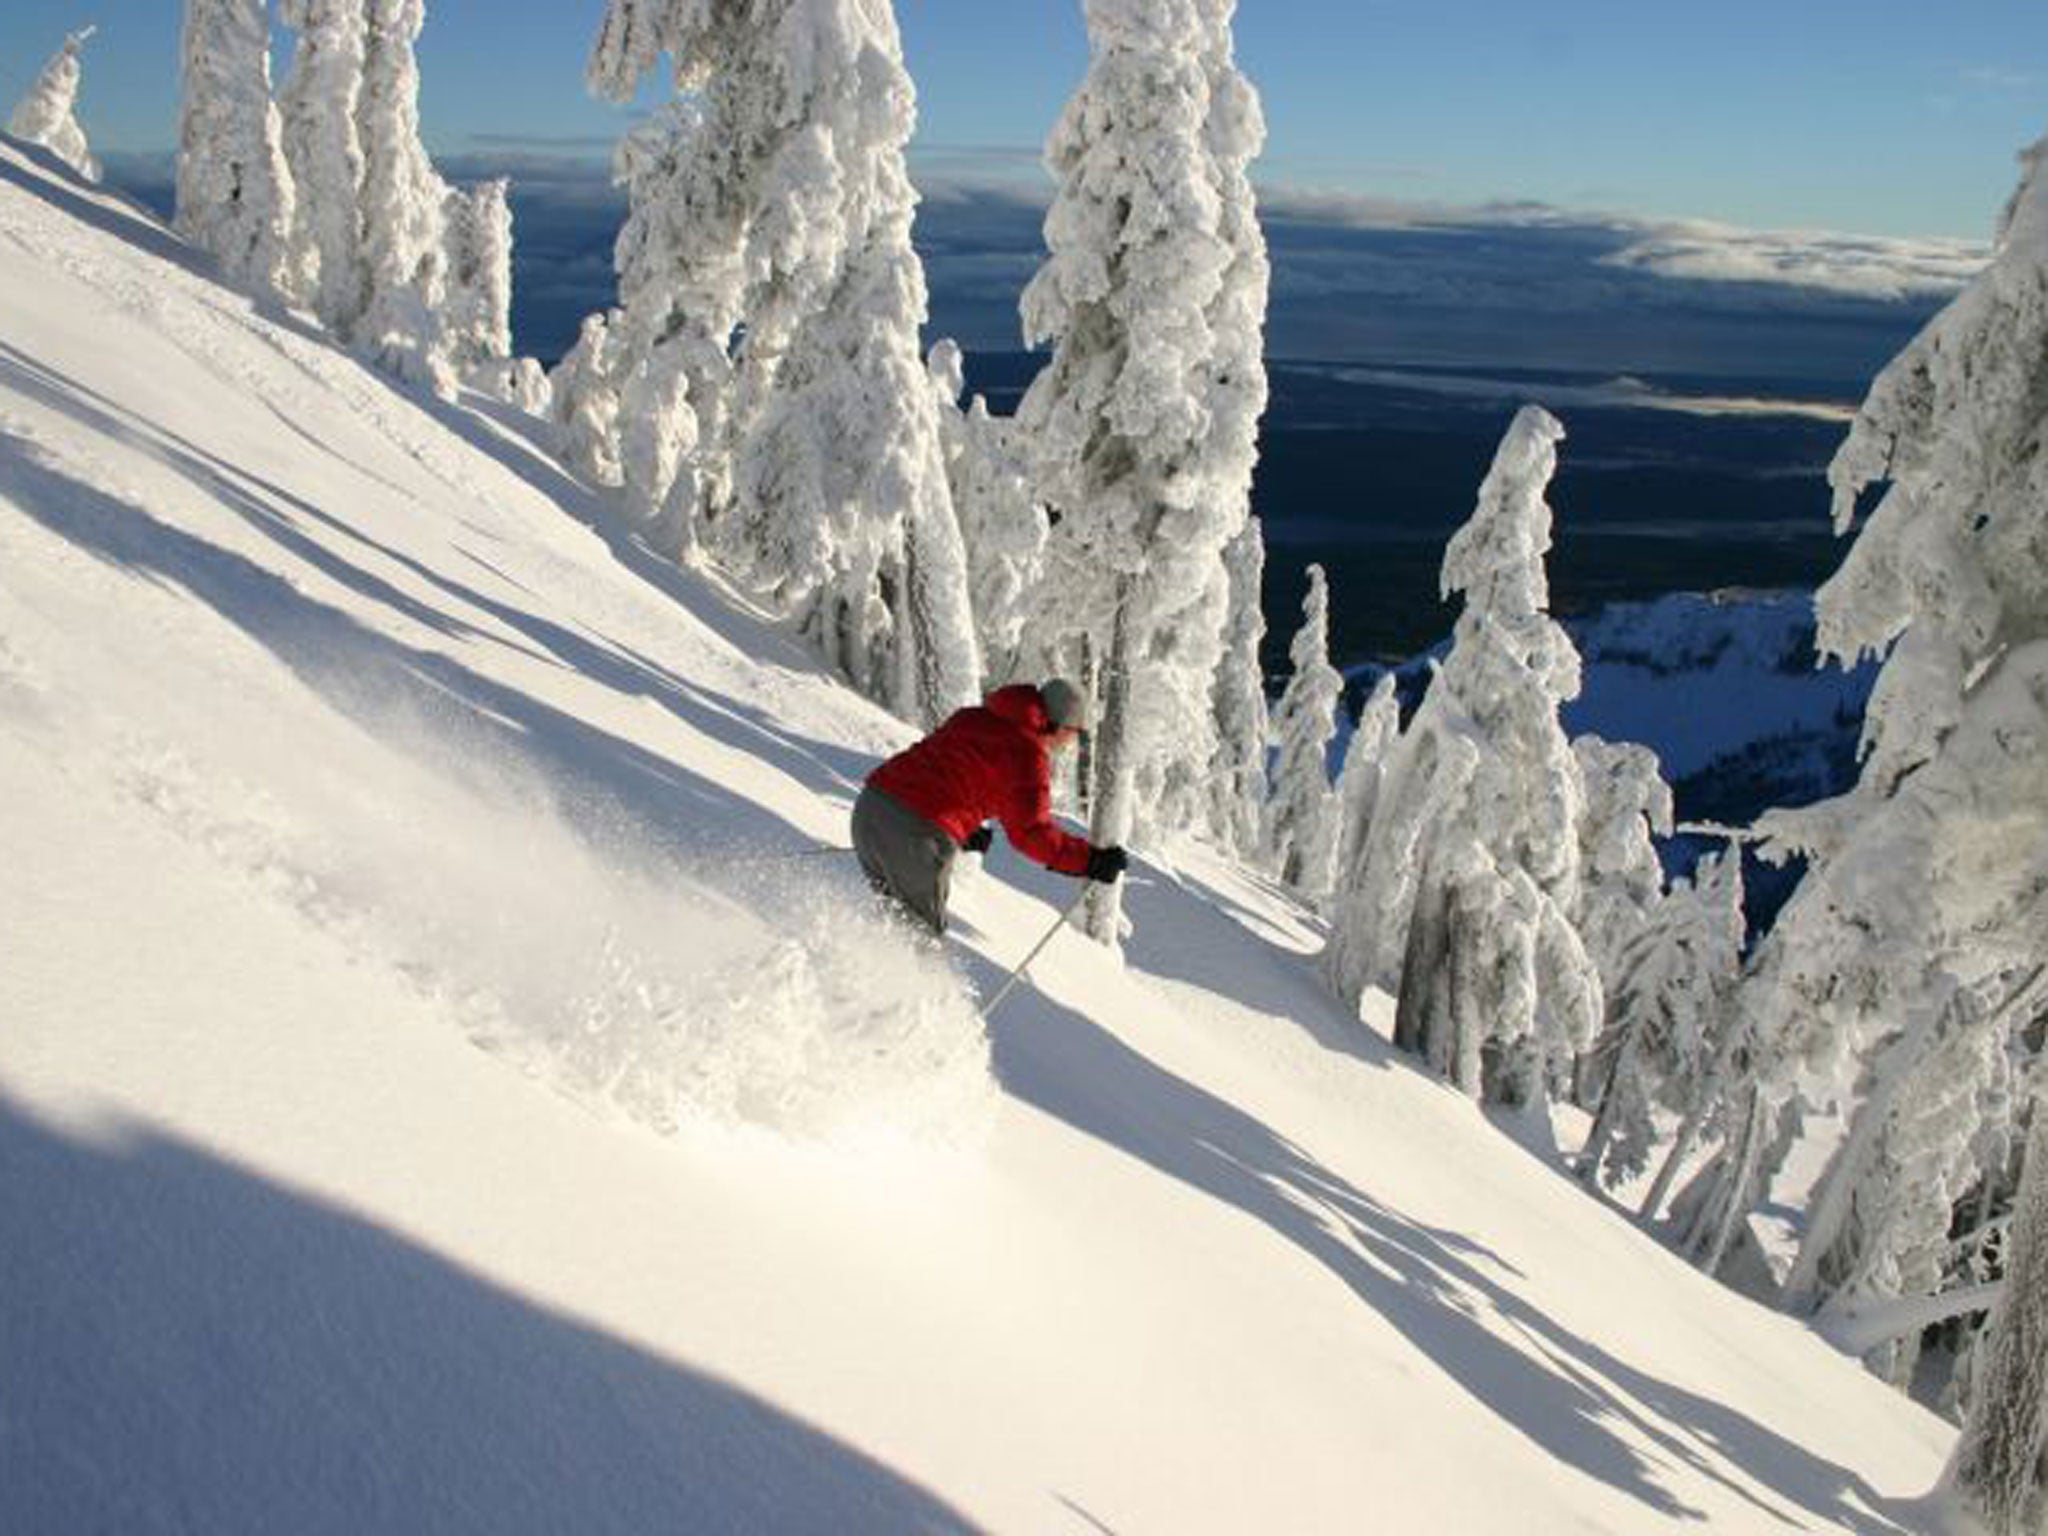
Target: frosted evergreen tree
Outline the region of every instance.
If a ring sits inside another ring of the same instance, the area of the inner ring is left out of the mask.
[[[1998,996],[2048,956],[2048,785],[2041,768],[2048,731],[2048,400],[2040,385],[2048,343],[2048,143],[2027,152],[2023,182],[2002,220],[1991,265],[1879,375],[1830,471],[1838,530],[1849,530],[1859,493],[1876,478],[1890,482],[1841,568],[1818,593],[1820,645],[1828,656],[1885,655],[1866,720],[1864,771],[1843,799],[1765,820],[1778,845],[1818,855],[1778,925],[1782,957],[1759,1003],[1760,1091],[1779,1104],[1800,1092],[1847,1105],[1849,1131],[1807,1224],[1805,1246],[1787,1286],[1795,1306],[1826,1301],[1833,1275],[1881,1289],[1895,1282],[1881,1272],[1912,1239],[1885,1237],[1875,1250],[1858,1240],[1858,1213],[1891,1202],[1886,1150],[1903,1134],[1925,1146],[1926,1128],[1901,1128],[1895,1116],[1932,1052],[1982,1062],[1999,1042],[1973,1039],[2002,1015],[1968,1000]],[[1969,1115],[1957,1114],[1945,1135],[1968,1135]],[[1875,1271],[1856,1255],[1877,1254]]]
[[[1322,901],[1329,893],[1338,850],[1339,808],[1328,765],[1343,681],[1328,660],[1328,591],[1322,567],[1312,564],[1307,568],[1308,590],[1303,604],[1304,622],[1291,643],[1292,674],[1274,715],[1272,733],[1278,753],[1268,814],[1269,854],[1281,879],[1313,903]]]
[[[1914,1380],[1923,1329],[1940,1318],[1980,1310],[1981,1299],[1965,1291],[1945,1311],[1938,1300],[1950,1282],[1953,1226],[1966,1195],[2003,1170],[2006,1126],[1988,1120],[2000,1105],[2016,1032],[2033,1025],[2048,1005],[2048,965],[2005,983],[2005,995],[1991,999],[1958,989],[1940,996],[1874,1057],[1867,1074],[1871,1086],[1821,1183],[1786,1291],[1791,1304],[1820,1313],[1821,1326],[1902,1389]]]
[[[467,187],[450,187],[445,191],[443,215],[447,261],[446,292],[441,319],[442,342],[450,362],[464,378],[481,377],[493,365],[510,360],[512,345],[511,324],[513,221],[508,199],[509,183],[500,177]]]
[[[696,418],[687,430],[655,435],[706,459],[688,482],[700,490],[698,518],[716,521],[717,551],[783,608],[839,672],[909,717],[930,722],[976,696],[979,679],[963,552],[938,439],[937,408],[917,347],[927,303],[922,267],[909,241],[914,198],[902,157],[914,123],[914,100],[890,6],[818,0],[670,0],[658,5],[612,0],[593,57],[589,78],[599,92],[623,99],[664,51],[673,59],[678,87],[703,92],[697,128],[673,133],[673,163],[647,173],[633,261],[622,234],[621,396],[629,437],[646,410]],[[635,487],[635,476],[668,468],[669,455],[624,454],[631,503],[652,513],[657,486]],[[706,428],[705,412],[721,399],[731,416],[725,433]],[[731,505],[715,503],[729,458]],[[729,359],[733,378],[720,380],[714,352]]]
[[[1329,934],[1321,959],[1322,972],[1338,995],[1356,1003],[1366,990],[1381,983],[1374,940],[1378,935],[1379,915],[1363,905],[1375,888],[1367,869],[1368,848],[1388,766],[1399,737],[1400,713],[1394,673],[1382,673],[1365,702],[1346,750],[1337,785],[1339,824],[1338,850],[1329,902]]]
[[[387,370],[451,398],[456,384],[440,314],[448,288],[444,220],[448,189],[434,169],[419,138],[419,73],[413,47],[424,23],[425,0],[365,0],[366,28],[357,124],[363,156],[361,223],[366,288],[364,310],[351,338]]]
[[[578,340],[549,377],[549,411],[556,428],[557,451],[577,474],[593,485],[618,487],[624,480],[619,423],[620,403],[614,363],[615,312],[587,316],[581,324]]]
[[[1600,970],[1612,1026],[1616,984],[1624,952],[1649,920],[1664,891],[1664,876],[1653,838],[1672,831],[1672,797],[1653,752],[1637,743],[1611,743],[1595,735],[1575,737],[1572,746],[1585,794],[1585,811],[1580,823],[1581,895],[1574,922]],[[1580,1066],[1574,1094],[1587,1109],[1599,1108],[1599,1085],[1609,1077],[1614,1061],[1593,1059],[1611,1048],[1609,1027]]]
[[[729,498],[729,469],[724,414],[731,388],[732,363],[727,351],[735,324],[740,292],[736,250],[714,265],[723,282],[691,283],[692,267],[705,261],[700,244],[714,225],[704,214],[705,190],[694,181],[713,148],[698,139],[704,120],[692,101],[675,101],[622,139],[614,156],[613,179],[627,194],[628,214],[615,246],[621,306],[608,330],[609,387],[618,404],[619,458],[628,524],[654,547],[681,558],[695,558],[706,519]],[[707,326],[696,317],[719,316]]]
[[[367,302],[369,278],[364,264],[361,198],[365,159],[357,118],[362,89],[366,39],[364,0],[280,0],[281,19],[297,33],[294,56],[280,95],[284,149],[296,195],[291,266],[313,276],[312,304],[320,319],[337,335],[348,339]]]
[[[2048,1114],[2037,1091],[2020,1189],[2013,1215],[2002,1290],[1989,1322],[1971,1406],[1936,1493],[1936,1500],[1957,1506],[1994,1536],[2030,1536],[2048,1527]]]
[[[1589,733],[1571,742],[1586,800],[1580,828],[1581,895],[1576,924],[1608,983],[1618,974],[1620,956],[1650,919],[1663,894],[1664,878],[1653,837],[1670,835],[1673,829],[1673,801],[1654,752],[1640,744],[1611,742]]]
[[[1657,1142],[1656,1111],[1684,1115],[1707,1089],[1705,1078],[1739,980],[1744,923],[1740,854],[1732,851],[1702,858],[1690,880],[1679,880],[1641,914],[1602,969],[1607,1008],[1606,1025],[1591,1058],[1591,1076],[1598,1087],[1588,1098],[1598,1111],[1580,1155],[1580,1176],[1612,1186],[1623,1183],[1646,1171]]]
[[[1265,551],[1261,525],[1254,515],[1223,550],[1229,587],[1229,604],[1213,686],[1216,745],[1209,772],[1208,830],[1213,841],[1243,859],[1252,862],[1263,857],[1263,809],[1269,796],[1266,759],[1271,726],[1260,657],[1266,626],[1261,604]]]
[[[183,54],[175,226],[186,239],[215,256],[229,280],[291,302],[303,296],[307,275],[293,260],[292,237],[297,197],[283,150],[281,115],[270,91],[270,22],[266,0],[186,0],[182,40]]]
[[[1550,511],[1543,498],[1563,428],[1533,405],[1518,412],[1501,444],[1471,520],[1451,539],[1443,567],[1443,592],[1465,597],[1453,643],[1412,723],[1390,756],[1361,859],[1364,883],[1340,899],[1339,910],[1376,931],[1349,939],[1351,959],[1335,971],[1342,986],[1397,979],[1396,1043],[1420,1054],[1467,1092],[1536,1112],[1593,1038],[1603,1012],[1599,974],[1573,923],[1580,895],[1583,788],[1557,712],[1580,686],[1577,652],[1546,611]]]
[[[12,111],[7,130],[16,138],[44,147],[88,181],[99,182],[102,170],[76,117],[75,108],[82,76],[81,50],[97,29],[89,26],[68,36],[59,51],[47,62],[30,89]]]
[[[1034,590],[1042,576],[1049,521],[1031,493],[1028,458],[1012,419],[991,417],[984,398],[977,394],[963,411],[959,403],[965,384],[962,355],[956,342],[944,338],[933,346],[927,364],[938,400],[940,433],[952,499],[967,559],[971,605],[987,688],[1056,674],[1058,669],[1037,653],[1036,637],[1030,633]]]
[[[1037,486],[1058,519],[1048,546],[1046,629],[1086,657],[1101,710],[1090,756],[1090,839],[1099,845],[1127,843],[1139,823],[1140,806],[1206,806],[1206,777],[1215,746],[1213,685],[1229,603],[1223,551],[1245,526],[1257,420],[1267,394],[1260,347],[1269,272],[1246,171],[1265,133],[1256,94],[1231,61],[1232,0],[1087,0],[1091,67],[1050,138],[1046,158],[1057,187],[1044,229],[1050,255],[1025,291],[1022,307],[1027,343],[1052,346],[1053,356],[1029,389],[1018,416],[1038,452]],[[1109,943],[1120,935],[1120,888],[1091,891],[1085,926]]]

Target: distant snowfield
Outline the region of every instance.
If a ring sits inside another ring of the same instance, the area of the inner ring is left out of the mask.
[[[1313,975],[1316,926],[1272,890],[1191,850],[1140,863],[1127,968],[1063,934],[989,1028],[973,1012],[1073,892],[1001,851],[959,891],[959,941],[942,957],[878,918],[834,844],[859,775],[908,735],[719,591],[583,527],[593,505],[509,420],[404,397],[292,318],[256,315],[153,223],[0,145],[0,1527],[12,1532],[700,1531],[1895,1531],[1939,1469],[1951,1432],[1796,1325],[1705,1281],[1338,1012]]]

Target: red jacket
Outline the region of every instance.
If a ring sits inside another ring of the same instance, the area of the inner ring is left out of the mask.
[[[1052,728],[1036,687],[1016,684],[989,695],[982,706],[958,710],[927,737],[876,767],[866,782],[939,827],[958,844],[990,818],[999,819],[1012,846],[1047,868],[1073,875],[1084,874],[1092,846],[1060,829],[1052,820],[1047,742]]]

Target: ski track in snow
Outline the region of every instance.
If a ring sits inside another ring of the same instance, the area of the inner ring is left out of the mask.
[[[370,804],[329,774],[326,802],[298,817],[262,789],[182,750],[175,720],[150,729],[97,720],[78,734],[102,742],[93,762],[66,764],[161,817],[179,834],[367,962],[388,966],[482,1046],[578,1098],[668,1132],[692,1116],[814,1139],[929,1139],[966,1145],[984,1135],[995,1099],[986,1038],[956,973],[883,918],[856,884],[780,878],[747,847],[648,856],[633,812],[593,794],[579,809],[596,836],[564,827],[556,788],[461,715],[385,701],[358,704],[359,726],[402,751],[383,751],[371,781],[409,772],[406,756],[441,764],[448,778],[413,777],[414,804]],[[196,303],[178,303],[50,234],[50,218],[27,220],[21,243],[117,309],[164,336],[227,390],[261,399],[282,425],[332,416],[337,392],[347,416],[364,418],[462,506],[490,502],[441,427],[327,343],[258,322],[208,282],[178,273]],[[316,566],[332,562],[333,543],[319,544],[320,509],[37,365],[0,341],[0,377],[86,397],[91,416],[144,463],[261,502],[261,515],[287,520]],[[0,492],[63,499],[62,481],[93,489],[98,514],[127,512],[129,545],[163,538],[161,488],[95,461],[73,462],[37,421],[2,413],[0,441],[19,467],[0,467]],[[187,560],[266,607],[306,597],[311,581],[242,567],[232,552],[190,535]],[[554,664],[502,617],[473,606],[462,618],[498,644]],[[0,654],[0,698],[22,709],[36,671],[12,646]],[[398,634],[425,643],[446,620],[416,603],[399,604]],[[421,496],[292,427],[326,457],[416,504]],[[405,842],[428,829],[463,859],[410,860]],[[545,826],[554,846],[481,861],[468,850],[515,848]],[[280,391],[263,353],[284,357],[306,391]],[[411,866],[433,882],[396,888],[382,872]],[[306,777],[281,761],[278,778],[304,793]],[[311,625],[340,631],[347,622],[326,608]],[[195,632],[192,650],[207,655],[217,642]],[[709,867],[736,852],[740,874]],[[538,579],[554,574],[542,549]]]

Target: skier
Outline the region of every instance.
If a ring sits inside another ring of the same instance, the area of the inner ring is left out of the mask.
[[[1085,729],[1087,712],[1081,691],[1061,678],[1040,685],[1016,684],[990,694],[981,706],[958,710],[927,737],[881,764],[868,777],[851,813],[853,846],[869,881],[939,935],[944,933],[952,864],[960,849],[984,852],[993,841],[988,819],[999,819],[1012,845],[1048,869],[1106,883],[1119,879],[1129,861],[1121,846],[1097,847],[1060,829],[1051,819],[1050,754],[1066,749]]]

